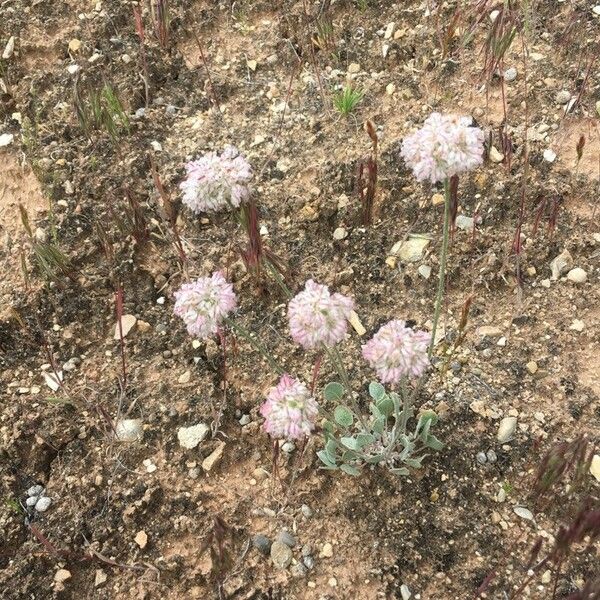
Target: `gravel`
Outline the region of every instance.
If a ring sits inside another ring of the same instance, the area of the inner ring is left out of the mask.
[[[292,552],[291,548],[287,545],[279,541],[275,541],[271,546],[270,555],[274,565],[280,569],[284,569],[288,567],[291,563],[292,559]]]
[[[292,548],[297,544],[295,537],[285,530],[282,530],[277,537],[277,541],[282,543]]]
[[[252,545],[264,555],[267,556],[270,554],[271,548],[271,541],[265,536],[261,534],[258,534],[252,537]]]
[[[38,512],[45,512],[50,506],[52,501],[51,498],[45,496],[41,496],[37,501],[35,505],[35,510]]]

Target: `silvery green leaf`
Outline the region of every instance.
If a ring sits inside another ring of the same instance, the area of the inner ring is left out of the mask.
[[[359,448],[356,438],[352,437],[343,437],[339,439],[342,444],[342,445],[351,450],[358,450]]]
[[[343,398],[344,394],[344,387],[340,383],[334,382],[329,382],[325,387],[323,392],[324,400],[334,402],[339,402]]]
[[[415,447],[415,445],[413,442],[407,441],[407,443],[404,447],[403,451],[400,453],[399,458],[403,461],[410,456],[410,455],[413,451]]]
[[[444,444],[433,435],[429,434],[425,443],[426,446],[434,450],[439,451],[443,449],[444,448]]]
[[[437,422],[438,418],[434,411],[425,411],[420,415],[415,431],[415,437],[418,437],[422,430],[426,427],[428,427],[427,431],[429,431],[429,428]]]
[[[333,439],[330,439],[326,442],[324,450],[330,457],[335,457],[338,445],[337,441]]]
[[[335,430],[335,425],[331,422],[325,419],[322,425],[323,429],[326,433],[332,434]]]
[[[427,419],[431,420],[431,426],[433,426],[439,421],[438,416],[436,412],[432,410],[425,410],[420,416],[420,418]]]
[[[402,467],[398,468],[394,468],[390,471],[394,474],[402,476],[406,476],[410,475],[410,471],[406,468],[405,467]]]
[[[348,449],[343,453],[340,460],[340,464],[349,464],[359,459],[359,458],[356,451]]]
[[[403,461],[407,466],[415,468],[420,468],[422,467],[421,462],[422,461],[424,457],[422,457],[415,459],[407,458]]]
[[[381,415],[381,417],[375,419],[372,424],[372,430],[376,433],[380,434],[383,433],[385,427],[386,421],[385,417]]]
[[[431,420],[427,418],[424,422],[420,435],[421,440],[426,444],[428,438],[430,434],[429,432],[431,425]]]
[[[342,426],[347,428],[353,425],[354,421],[353,413],[346,407],[342,405],[337,405],[334,411],[334,418],[337,423]]]
[[[399,434],[401,435],[398,435],[397,440],[402,446],[404,448],[410,447],[412,451],[414,447],[414,443],[407,435],[403,434]]]
[[[357,476],[361,475],[360,474],[360,470],[355,467],[351,465],[345,464],[344,464],[340,466],[341,470],[350,475]]]
[[[391,392],[389,395],[393,403],[394,407],[394,409],[400,411],[401,404],[401,400],[399,396],[395,392]]]
[[[379,455],[372,456],[367,459],[366,460],[367,463],[372,464],[376,464],[381,462],[385,460],[385,456],[382,454],[377,454]]]
[[[367,433],[359,433],[356,439],[357,449],[361,449],[368,445],[373,443],[375,441],[375,437],[371,434]]]
[[[324,450],[322,450],[317,452],[318,457],[326,466],[330,468],[334,468],[336,467],[335,462],[334,462],[330,459],[329,454]]]
[[[376,418],[383,416],[381,412],[375,403],[371,403],[369,406],[370,408],[371,414]]]
[[[386,394],[384,386],[378,382],[371,382],[369,385],[369,393],[372,398],[377,402],[378,402],[384,398]]]
[[[392,415],[394,411],[394,403],[389,396],[385,396],[377,403],[377,407],[381,413],[388,417]]]

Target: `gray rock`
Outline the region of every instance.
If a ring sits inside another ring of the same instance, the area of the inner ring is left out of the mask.
[[[295,537],[286,530],[282,530],[277,537],[277,541],[283,543],[292,548],[296,545],[296,541]]]
[[[514,513],[518,516],[524,519],[533,521],[534,517],[531,511],[528,509],[524,507],[519,506],[515,506],[513,509]]]
[[[571,98],[571,96],[570,92],[565,90],[561,90],[556,94],[556,98],[555,99],[557,104],[562,105],[567,104]]]
[[[577,284],[581,283],[585,283],[587,279],[587,274],[585,270],[581,268],[577,267],[570,270],[567,275],[567,279],[572,282]]]
[[[297,578],[301,578],[306,576],[307,574],[307,569],[305,565],[301,563],[297,563],[292,567],[291,572],[292,576]]]
[[[308,556],[303,556],[303,562],[307,569],[309,569],[309,570],[314,568],[314,559],[312,555],[306,555]]]
[[[301,507],[301,513],[302,513],[304,517],[308,518],[312,517],[313,513],[312,509],[308,506],[308,505],[304,504]]]
[[[472,231],[474,227],[474,218],[463,215],[458,215],[456,218],[456,226],[460,229],[467,231]]]
[[[282,451],[288,454],[294,451],[295,449],[295,444],[291,441],[287,440],[289,441],[284,442],[281,447]]]
[[[280,569],[284,569],[288,567],[291,563],[292,559],[292,552],[291,548],[287,545],[281,542],[275,541],[271,547],[270,553],[271,559],[276,567]]]
[[[337,227],[333,233],[333,237],[335,241],[340,241],[346,238],[348,234],[347,230],[346,229],[342,227]]]
[[[32,507],[36,504],[38,500],[38,496],[31,496],[27,498],[25,502],[26,506],[31,507]]]
[[[206,438],[210,430],[208,426],[202,423],[188,427],[183,427],[179,428],[177,435],[180,446],[187,449],[193,449]]]
[[[412,596],[411,592],[406,584],[402,584],[400,590],[402,600],[409,600]]]
[[[52,500],[48,497],[43,496],[38,499],[38,500],[35,505],[35,510],[38,512],[44,512],[50,507]]]
[[[510,82],[514,81],[517,77],[517,69],[513,67],[509,67],[504,73],[504,78],[506,82]]]
[[[517,418],[510,416],[502,419],[500,422],[497,434],[497,440],[501,443],[506,443],[512,439],[516,430],[517,422]]]
[[[243,426],[244,426],[250,423],[251,422],[251,418],[250,415],[246,414],[244,414],[239,420],[240,425]]]
[[[38,496],[42,494],[44,490],[43,486],[38,484],[38,485],[31,486],[26,492],[28,496]]]
[[[391,251],[391,255],[399,257],[401,261],[407,263],[419,261],[423,256],[426,248],[430,243],[431,239],[427,236],[416,234],[410,234],[408,240],[395,244]]]
[[[141,419],[122,419],[116,423],[115,432],[116,439],[121,442],[131,442],[140,441],[143,437],[143,423]]]
[[[253,546],[263,554],[263,555],[268,556],[271,550],[271,541],[265,536],[261,534],[256,534],[258,535],[253,536],[252,541]]]
[[[552,274],[552,280],[556,280],[566,271],[572,267],[573,263],[573,259],[569,251],[566,249],[551,261],[550,266]]]
[[[496,452],[492,449],[489,449],[486,454],[488,462],[493,464],[493,463],[497,462],[497,456]]]
[[[425,279],[429,279],[431,275],[432,270],[431,266],[423,264],[419,266],[418,271],[419,275]]]
[[[485,464],[487,462],[487,458],[486,454],[482,451],[481,451],[477,453],[476,458],[477,462],[481,464]]]

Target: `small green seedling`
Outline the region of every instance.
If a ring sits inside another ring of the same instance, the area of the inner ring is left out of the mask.
[[[345,86],[342,90],[334,94],[333,101],[334,106],[338,112],[344,116],[347,116],[353,112],[364,96],[364,91],[349,86]]]

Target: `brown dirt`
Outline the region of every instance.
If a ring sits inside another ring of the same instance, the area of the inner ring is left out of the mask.
[[[547,138],[531,141],[521,256],[510,251],[519,216],[525,139],[525,66],[517,43],[506,52],[505,65],[518,68],[518,78],[505,86],[508,127],[514,150],[511,168],[489,162],[459,185],[459,213],[477,217],[474,235],[458,229],[451,244],[444,323],[448,339],[456,339],[462,305],[473,296],[466,340],[445,363],[439,358],[418,398],[419,406],[438,410],[445,449],[404,480],[378,469],[353,478],[317,469],[318,439],[280,458],[274,474],[271,443],[261,429],[260,402],[277,377],[242,338],[230,343],[226,366],[215,341],[195,346],[172,313],[173,293],[185,278],[163,201],[155,190],[147,158],[152,151],[164,185],[174,201],[186,160],[233,142],[245,153],[257,173],[255,187],[266,243],[289,265],[291,289],[298,291],[309,277],[353,296],[367,333],[362,340],[354,331],[341,347],[349,372],[362,394],[372,375],[360,359],[360,344],[390,318],[404,318],[426,328],[432,313],[442,210],[430,201],[437,189],[417,184],[399,157],[400,139],[434,109],[472,114],[496,144],[505,109],[498,75],[483,89],[481,48],[490,19],[467,46],[454,45],[455,64],[440,57],[437,19],[417,0],[395,4],[371,0],[363,13],[351,0],[332,2],[333,46],[314,50],[315,25],[305,21],[310,2],[172,2],[171,43],[166,51],[156,43],[149,14],[144,13],[151,104],[145,108],[142,58],[130,6],[124,3],[14,2],[1,5],[0,49],[15,34],[15,54],[0,71],[9,93],[0,95],[0,131],[15,133],[13,145],[0,150],[1,303],[0,330],[1,403],[0,428],[0,598],[401,598],[402,584],[423,600],[469,599],[491,570],[498,570],[486,598],[501,599],[527,577],[523,567],[538,535],[550,549],[553,536],[585,496],[598,503],[598,484],[588,473],[582,489],[547,506],[533,506],[530,483],[542,456],[552,444],[584,434],[598,446],[600,414],[600,231],[598,202],[598,78],[591,77],[571,114],[554,101],[562,88],[578,97],[586,61],[594,52],[598,23],[585,2],[540,5],[530,26],[529,50],[546,58],[527,61],[529,127],[548,126]],[[260,292],[238,256],[245,240],[236,222],[225,215],[194,217],[183,209],[177,220],[191,278],[223,267],[234,282],[240,302],[238,321],[257,334],[289,371],[309,382],[314,362],[290,342],[286,327],[284,295],[267,277]],[[79,92],[110,81],[130,115],[130,127],[114,144],[105,130],[83,131],[73,105],[75,78],[66,68],[77,62]],[[379,182],[375,224],[362,228],[355,186],[356,162],[370,151],[364,120],[375,122],[380,137]],[[69,269],[48,280],[37,264],[15,208],[25,205],[32,223],[69,258]],[[562,569],[556,598],[564,598],[598,574],[598,548],[578,548]],[[223,368],[227,366],[227,399],[220,433],[189,452],[177,445],[177,428],[211,420],[223,394]],[[250,543],[256,533],[275,539],[283,528],[295,533],[294,566],[280,571]],[[421,263],[390,266],[385,262],[392,245],[414,231],[434,237]],[[140,319],[125,341],[127,383],[122,387],[120,342],[114,340],[116,286],[123,284],[126,312]],[[550,281],[550,261],[566,247],[588,277],[586,284]],[[347,119],[331,109],[331,89],[349,80],[366,91],[363,101]],[[42,482],[54,504],[31,521],[17,505],[33,483]],[[115,443],[110,425],[120,414],[144,420],[143,442]],[[500,417],[518,415],[516,440],[503,446],[495,439]],[[139,204],[151,238],[137,241],[127,194]],[[64,372],[64,389],[52,394],[41,375],[51,361]],[[548,600],[553,596],[540,571],[527,588],[527,598]],[[223,456],[208,473],[200,465],[224,441]],[[535,513],[534,524],[515,516],[514,505],[529,506]],[[498,461],[479,465],[476,454],[493,448]],[[566,43],[565,27],[575,13],[578,35]],[[499,327],[500,335],[481,338],[476,330],[483,325]],[[392,20],[399,35],[386,42],[381,32]],[[303,552],[313,557],[315,566],[299,575]],[[584,155],[576,166],[575,144],[585,134]],[[559,154],[552,165],[541,157],[548,146]],[[61,585],[53,578],[60,567],[72,576]],[[433,267],[430,280],[417,274],[419,264]],[[332,239],[338,226],[349,231],[344,241]],[[144,549],[134,539],[142,529],[149,538]],[[320,384],[334,376],[325,362]],[[496,500],[501,486],[510,491],[504,503]],[[67,50],[73,37],[82,41],[79,51]],[[192,30],[198,35],[207,62],[202,61]],[[333,545],[332,557],[320,556],[326,542]],[[556,227],[549,227],[553,207],[558,207]],[[583,332],[572,329],[575,318],[584,322]]]

